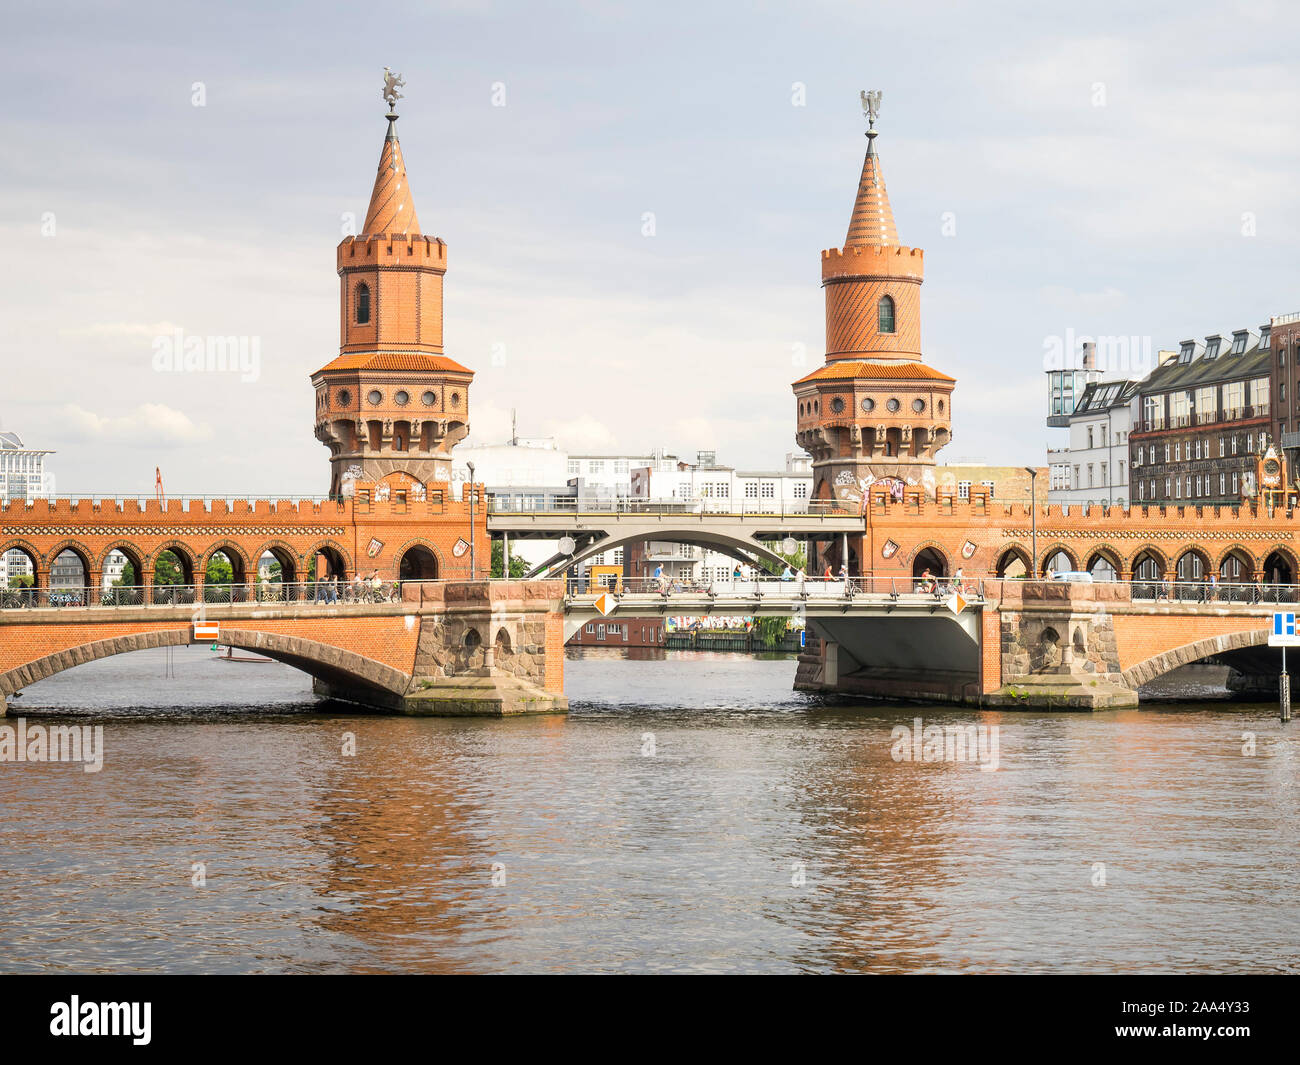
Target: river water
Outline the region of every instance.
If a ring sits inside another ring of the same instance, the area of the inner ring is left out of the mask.
[[[137,652],[80,667],[27,689],[7,721],[104,725],[104,767],[94,774],[72,764],[0,762],[0,969],[7,972],[806,971],[935,972],[1300,971],[1300,722],[1280,726],[1274,706],[1163,702],[1141,711],[1073,715],[838,703],[792,693],[793,659],[673,652],[639,660],[604,651],[572,653],[566,669],[570,716],[494,721],[355,716],[316,704],[305,676],[278,664],[219,662],[203,647]],[[970,761],[904,762],[892,730],[921,722],[998,725],[997,770]]]

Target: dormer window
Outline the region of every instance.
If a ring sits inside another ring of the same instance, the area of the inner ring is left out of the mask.
[[[358,285],[356,292],[356,324],[369,324],[371,314],[370,303],[370,291],[367,284],[363,283]]]
[[[1207,336],[1204,355],[1205,359],[1213,359],[1218,357],[1222,339],[1220,335]]]
[[[1179,364],[1186,364],[1191,362],[1195,354],[1196,342],[1193,340],[1186,340],[1181,343],[1178,359]]]
[[[895,306],[892,298],[887,295],[881,298],[878,304],[878,333],[895,333]]]
[[[1239,355],[1245,352],[1249,334],[1247,330],[1242,330],[1233,332],[1233,342],[1229,354],[1234,355]]]
[[[1261,327],[1258,347],[1261,349],[1269,348],[1271,344],[1271,325]]]

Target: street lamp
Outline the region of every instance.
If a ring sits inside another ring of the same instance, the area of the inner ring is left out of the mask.
[[[1036,477],[1039,469],[1033,467],[1025,467],[1031,478],[1031,548],[1032,552],[1031,571],[1031,579],[1038,579],[1037,568],[1037,543],[1036,520]]]
[[[476,542],[474,522],[474,503],[475,499],[474,486],[474,480],[475,466],[473,462],[467,462],[469,477],[468,489],[470,494],[469,505],[470,531],[470,563],[471,569],[470,580],[474,580],[476,576]]]

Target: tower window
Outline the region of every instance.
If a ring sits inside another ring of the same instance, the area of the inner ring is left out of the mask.
[[[367,284],[361,283],[356,289],[356,322],[361,325],[370,322],[370,291]]]
[[[894,302],[890,296],[886,295],[879,300],[878,307],[878,333],[895,333],[895,307]]]

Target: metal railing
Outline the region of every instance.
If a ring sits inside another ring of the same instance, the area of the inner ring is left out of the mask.
[[[0,590],[0,609],[178,606],[199,604],[218,605],[297,603],[355,604],[404,602],[418,597],[424,581],[379,581],[363,579],[359,581],[281,582],[260,582],[254,585],[236,584],[157,584],[149,587],[127,586],[106,588],[78,587],[13,588]]]
[[[836,517],[857,516],[859,511],[833,500],[723,499],[644,499],[623,497],[611,499],[547,495],[530,500],[488,494],[487,505],[489,515],[512,516],[541,515],[679,514],[688,515],[806,517],[832,516]]]
[[[898,600],[904,597],[943,601],[956,592],[973,601],[983,601],[984,581],[977,578],[916,579],[872,577],[809,577],[796,574],[788,577],[768,575],[702,579],[679,576],[609,578],[602,581],[573,578],[566,579],[566,596],[570,598],[595,598],[605,593],[642,598],[648,597],[668,600],[675,596],[717,598],[840,600],[864,597]]]

